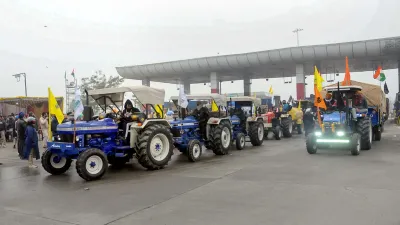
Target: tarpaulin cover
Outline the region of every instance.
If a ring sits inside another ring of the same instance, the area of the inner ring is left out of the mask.
[[[351,85],[359,86],[363,88],[362,89],[361,91],[365,97],[368,103],[369,108],[370,107],[377,107],[377,109],[380,109],[382,113],[386,112],[386,96],[385,94],[379,85],[370,84],[351,80]],[[321,91],[321,95],[324,99],[327,92],[324,90]],[[333,87],[337,86],[337,83],[333,84],[325,87]]]

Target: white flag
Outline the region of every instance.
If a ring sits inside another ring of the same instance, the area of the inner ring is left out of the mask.
[[[84,109],[81,99],[81,93],[79,89],[77,87],[75,91],[74,108],[74,116],[75,120],[81,115]]]
[[[178,105],[182,107],[183,108],[187,108],[188,104],[188,101],[186,95],[185,95],[183,86],[181,85],[179,89],[179,94]]]

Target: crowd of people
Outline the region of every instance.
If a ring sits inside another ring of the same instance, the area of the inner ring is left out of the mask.
[[[20,160],[28,160],[28,166],[32,168],[37,168],[37,166],[33,163],[33,159],[36,158],[36,160],[40,159],[39,146],[39,140],[40,134],[43,141],[43,148],[46,148],[46,145],[48,137],[48,130],[49,126],[48,119],[48,114],[45,112],[43,113],[38,121],[34,113],[30,111],[27,115],[23,112],[21,112],[16,115],[12,114],[6,118],[0,115],[0,147],[6,148],[7,140],[11,142],[12,141],[14,145],[13,148],[17,150]]]

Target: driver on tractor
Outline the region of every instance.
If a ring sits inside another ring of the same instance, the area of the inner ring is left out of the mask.
[[[120,120],[121,120],[120,126],[122,126],[119,128],[123,130],[123,134],[125,134],[126,130],[126,128],[127,124],[133,121],[131,117],[134,113],[140,113],[140,111],[138,108],[134,107],[133,106],[132,102],[129,100],[128,99],[125,103],[123,112],[122,113]]]
[[[327,109],[332,109],[332,108],[337,106],[337,101],[332,97],[332,93],[327,93],[325,97],[325,103],[327,107]]]
[[[285,101],[287,100],[283,100],[282,103],[282,110],[283,112],[287,112],[290,111],[290,105]]]
[[[206,130],[207,122],[209,118],[209,112],[208,108],[204,106],[203,102],[199,101],[198,100],[197,105],[196,109],[190,114],[193,116],[199,121],[199,126],[200,132],[203,138],[206,139]]]

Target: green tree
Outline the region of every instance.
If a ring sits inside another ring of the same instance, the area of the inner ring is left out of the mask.
[[[82,96],[82,101],[85,105],[86,101],[86,95],[85,90],[91,90],[109,88],[118,87],[124,82],[124,78],[121,77],[117,75],[118,76],[106,76],[101,70],[97,70],[92,76],[88,77],[82,78],[80,84],[80,88]],[[89,105],[92,106],[95,113],[100,113],[101,109],[94,100],[93,98],[89,98]]]

